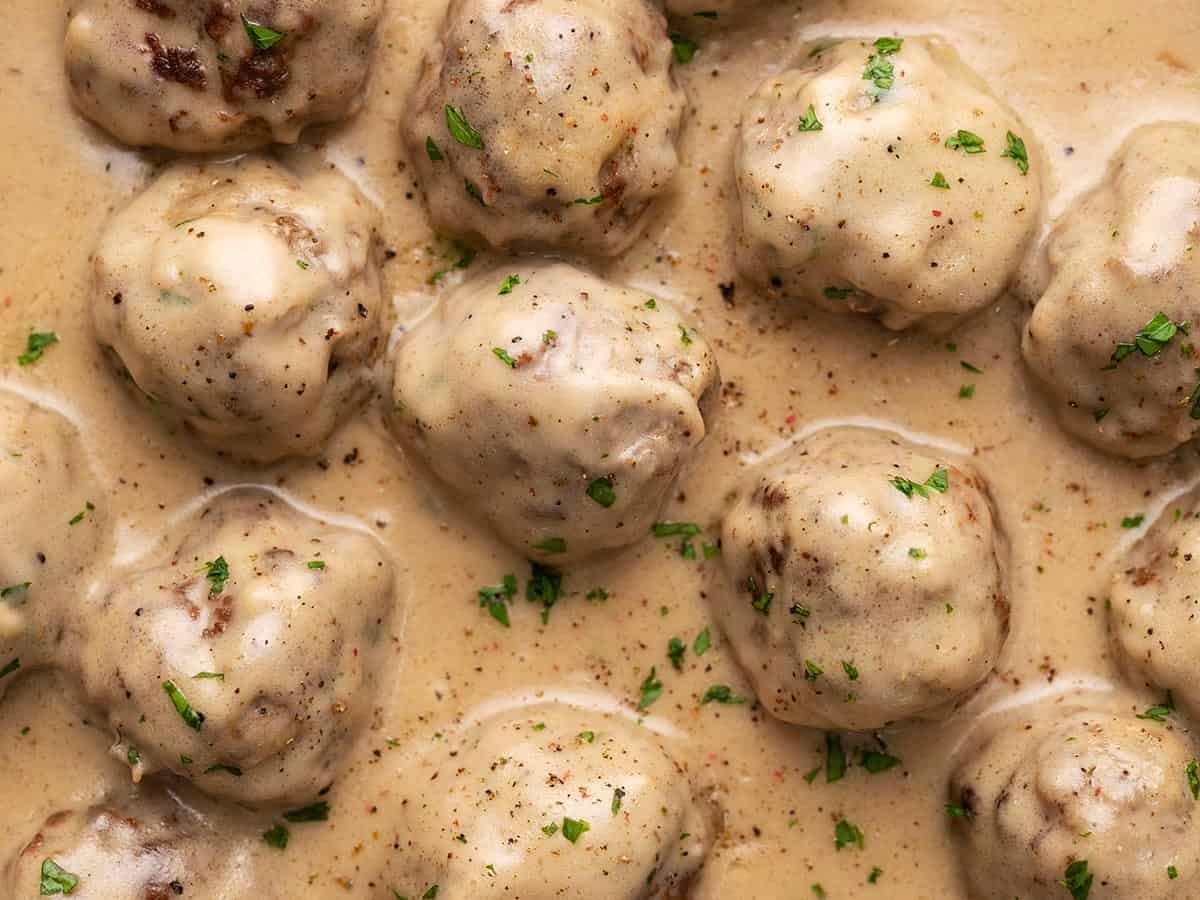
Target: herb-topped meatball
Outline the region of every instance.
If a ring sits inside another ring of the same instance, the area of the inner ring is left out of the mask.
[[[951,48],[935,38],[883,38],[874,41],[846,40],[818,52],[802,66],[769,78],[747,102],[734,166],[743,214],[737,264],[744,275],[774,293],[792,296],[837,313],[875,315],[891,330],[917,325],[940,331],[999,297],[1012,278],[1038,221],[1041,194],[1038,159],[1024,126],[960,61]]]
[[[1049,391],[1058,420],[1068,431],[1102,450],[1134,459],[1166,453],[1192,439],[1200,430],[1200,360],[1189,333],[1200,312],[1200,157],[1194,150],[1200,140],[1200,124],[1162,123],[1139,128],[1129,136],[1101,185],[1074,203],[1047,243],[1051,280],[1032,313],[1023,342],[1025,360]]]
[[[186,152],[213,152],[250,149],[273,142],[294,143],[308,124],[336,121],[357,111],[364,98],[373,35],[384,0],[85,0],[73,8],[67,30],[65,53],[68,82],[75,105],[88,118],[126,144],[159,146]]]
[[[236,809],[221,809],[191,793],[180,793],[177,788],[147,787],[120,791],[96,806],[64,809],[51,815],[8,859],[0,873],[11,892],[5,895],[23,900],[48,895],[68,895],[74,900],[169,900],[177,896],[219,900],[240,900],[249,896],[266,900],[277,897],[269,878],[254,876],[255,857],[267,852],[258,832]]]
[[[155,406],[179,417],[212,449],[260,461],[317,451],[338,422],[370,392],[369,370],[380,343],[381,304],[376,245],[378,213],[347,179],[332,170],[301,176],[273,162],[249,157],[233,165],[174,165],[112,220],[94,257],[93,315],[100,342],[112,348],[130,378]]]
[[[383,883],[399,897],[437,896],[441,900],[556,900],[567,896],[581,900],[638,900],[685,896],[687,884],[702,864],[713,837],[709,809],[697,797],[685,768],[671,757],[649,730],[622,715],[551,703],[505,712],[444,738],[414,759],[394,788],[392,806],[400,812],[399,842]]]
[[[435,228],[459,236],[481,239],[496,247],[556,247],[602,255],[617,254],[636,239],[645,211],[670,182],[678,165],[676,145],[685,99],[669,73],[672,48],[663,16],[645,0],[452,0],[439,41],[430,47],[404,128],[410,156],[418,168]]]
[[[74,427],[62,415],[11,391],[0,390],[0,492],[3,496],[3,513],[0,517],[0,696],[24,671],[52,661],[54,633],[63,616],[75,610],[85,595],[88,571],[105,540],[107,514],[101,507],[103,498]]]
[[[1200,634],[1197,630],[1200,611],[1200,503],[1195,492],[1175,502],[1128,554],[1113,580],[1109,605],[1109,626],[1121,665],[1135,681],[1154,691],[1169,691],[1192,716],[1200,716],[1200,691],[1195,672],[1200,653]]]
[[[1008,611],[1004,576],[1005,550],[984,480],[970,468],[878,432],[835,428],[815,435],[759,474],[723,520],[723,559],[733,585],[718,596],[717,611],[729,640],[755,687],[761,704],[781,720],[816,727],[865,730],[908,719],[944,715],[982,681],[995,666],[1007,632]]]
[[[127,572],[114,574],[105,597],[87,616],[71,623],[85,696],[105,714],[116,737],[114,753],[131,764],[135,778],[163,768],[191,780],[208,793],[245,803],[310,801],[333,781],[351,740],[370,717],[379,659],[393,596],[393,572],[380,547],[367,535],[314,520],[269,494],[247,491],[225,494],[181,525],[185,539],[169,538],[156,556]]]
[[[1200,821],[1196,797],[1200,789],[1194,741],[1167,722],[1111,712],[1053,705],[1024,710],[991,728],[981,746],[970,749],[952,780],[948,812],[952,829],[961,840],[962,865],[972,900],[1063,900],[1068,897],[1113,900],[1166,900],[1200,895]]]
[[[710,427],[719,381],[716,361],[705,340],[665,302],[636,290],[615,285],[566,264],[515,262],[506,268],[482,272],[455,289],[400,345],[395,364],[394,423],[399,436],[513,546],[537,558],[563,562],[631,544],[648,533],[677,476]]]

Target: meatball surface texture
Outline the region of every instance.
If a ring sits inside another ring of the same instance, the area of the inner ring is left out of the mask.
[[[113,754],[131,763],[134,779],[163,768],[191,781],[207,793],[245,803],[306,803],[331,784],[354,737],[372,714],[379,661],[394,590],[392,567],[375,541],[365,533],[329,525],[309,517],[272,495],[254,489],[225,493],[180,524],[185,538],[167,537],[159,551],[129,571],[115,573],[107,594],[92,614],[70,626],[80,651],[79,674],[87,701],[103,712],[116,737]]]
[[[665,750],[653,733],[627,717],[554,702],[501,713],[450,736],[415,760],[398,788],[403,823],[395,867],[388,882],[397,895],[419,897],[436,883],[438,900],[551,900],[568,896],[588,900],[640,900],[684,896],[688,882],[701,865],[713,836],[708,810],[696,799],[686,770]]]
[[[404,129],[409,152],[425,192],[434,226],[443,232],[502,248],[556,248],[604,256],[618,254],[636,239],[651,202],[668,188],[678,165],[676,146],[686,100],[670,73],[672,49],[663,16],[645,0],[546,0],[534,3],[505,0],[451,0],[439,41],[429,48]]]
[[[126,144],[201,153],[248,150],[274,142],[295,143],[306,125],[337,121],[357,111],[363,103],[375,28],[382,12],[383,0],[136,0],[84,0],[72,9],[65,40],[66,73],[73,103],[84,116]]]
[[[1189,333],[1192,324],[1200,324],[1200,265],[1195,250],[1200,238],[1200,124],[1167,122],[1142,127],[1130,134],[1101,184],[1073,204],[1051,236],[1046,249],[1052,277],[1029,319],[1022,346],[1026,362],[1048,391],[1056,417],[1067,431],[1105,452],[1135,459],[1164,454],[1193,439],[1200,429],[1200,366]]]
[[[1188,781],[1194,774],[1195,745],[1190,737],[1167,724],[1096,710],[1053,707],[1023,711],[992,732],[982,746],[971,750],[951,780],[950,826],[960,840],[961,860],[972,900],[1055,900],[1088,894],[1110,900],[1159,900],[1196,896],[1200,889],[1200,821]],[[1176,867],[1177,879],[1168,875],[1168,865]]]
[[[784,721],[815,727],[858,730],[910,719],[944,717],[994,669],[1007,633],[1008,609],[1005,587],[1006,546],[983,478],[970,467],[881,432],[841,427],[818,433],[760,472],[724,518],[722,556],[732,585],[716,594],[715,611],[764,708]]]
[[[394,425],[399,436],[511,545],[536,559],[565,562],[629,545],[647,535],[678,474],[709,429],[719,383],[716,359],[705,340],[666,303],[641,291],[612,284],[564,263],[518,263],[481,273],[458,286],[400,345],[395,362]]]
[[[734,163],[743,221],[737,249],[739,271],[771,293],[794,297],[838,314],[869,314],[897,331],[914,325],[941,332],[999,297],[1012,279],[1038,221],[1041,196],[1039,159],[1019,119],[992,95],[949,46],[935,38],[880,38],[875,43],[851,38],[819,51],[803,65],[768,78],[749,100],[742,118]]]
[[[265,462],[289,455],[316,453],[340,419],[353,412],[370,391],[370,364],[381,345],[382,313],[376,243],[379,214],[346,178],[330,170],[302,176],[266,159],[247,158],[233,165],[173,165],[111,220],[94,257],[92,312],[99,341],[112,349],[130,378],[155,408],[179,417],[206,446],[233,456]]]

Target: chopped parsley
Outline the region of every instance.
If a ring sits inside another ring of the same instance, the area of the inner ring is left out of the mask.
[[[23,367],[31,365],[41,359],[44,354],[45,349],[59,341],[58,335],[54,332],[32,332],[27,336],[26,351],[17,357],[18,364]]]
[[[567,543],[565,539],[551,536],[544,539],[533,545],[533,549],[552,554],[557,554],[566,552],[567,548]]]
[[[595,733],[592,731],[579,732],[578,738],[580,741],[591,744],[595,739]]]
[[[959,129],[947,139],[944,146],[950,149],[962,149],[964,153],[973,155],[986,152],[984,139],[976,133],[963,129]]]
[[[28,589],[32,583],[28,581],[23,582],[11,585],[0,590],[0,599],[8,599],[19,595],[23,595]]]
[[[806,112],[799,120],[798,128],[802,132],[813,132],[823,130],[823,125],[816,116],[814,105],[810,103]]]
[[[876,53],[869,56],[867,63],[863,71],[862,79],[872,83],[878,92],[885,92],[894,87],[895,79],[894,65],[885,55]]]
[[[562,574],[557,568],[532,561],[530,578],[526,585],[526,598],[529,602],[540,603],[543,607],[541,617],[543,624],[548,623],[550,610],[558,602],[562,595]]]
[[[844,660],[842,660],[841,665],[849,680],[854,681],[859,679],[859,672],[852,662]]]
[[[286,34],[261,23],[249,19],[243,14],[241,20],[247,35],[254,47],[259,50],[269,50],[285,38]]]
[[[656,676],[656,668],[652,667],[650,672],[640,685],[640,698],[637,707],[640,712],[647,709],[662,696],[664,687],[662,681]]]
[[[587,496],[602,507],[609,508],[616,502],[617,498],[614,486],[614,479],[610,476],[602,476],[593,480],[586,489]]]
[[[663,521],[655,523],[652,527],[652,532],[655,537],[690,536],[701,533],[701,527],[695,523]]]
[[[197,732],[201,730],[205,718],[204,714],[194,708],[183,693],[172,680],[168,679],[162,683],[162,687],[186,725]]]
[[[213,672],[209,671],[201,671],[192,676],[193,680],[224,680],[225,677],[224,673]]]
[[[547,836],[552,836],[558,832],[559,828],[558,824],[552,822],[542,827],[543,833]]]
[[[487,609],[488,613],[505,627],[510,627],[507,603],[514,597],[517,591],[517,580],[515,575],[507,574],[503,577],[501,586],[486,586],[478,589],[478,597],[480,606]]]
[[[126,760],[130,767],[136,767],[140,762],[140,753],[136,747],[130,746],[127,751]]]
[[[322,560],[311,560],[306,563],[306,568],[313,570],[324,570],[326,567],[326,562]]]
[[[957,818],[965,818],[969,819],[973,817],[970,808],[962,804],[944,804],[944,812],[949,816]]]
[[[1193,759],[1187,765],[1185,770],[1188,786],[1194,800],[1200,800],[1200,761]]]
[[[72,893],[79,884],[79,877],[63,868],[50,858],[45,858],[42,863],[39,895],[44,896]]]
[[[477,184],[469,179],[464,179],[464,187],[467,194],[481,206],[486,208],[487,204],[485,201],[481,190]]]
[[[921,548],[913,547],[908,549],[908,556],[914,559],[925,559],[928,555],[927,551]]]
[[[849,287],[825,286],[822,292],[824,297],[833,300],[844,300],[854,293],[854,289]]]
[[[960,366],[965,370],[974,374],[983,374],[985,371],[967,360],[960,360]]]
[[[586,820],[564,817],[561,830],[564,837],[574,845],[584,833],[590,830],[590,825]]]
[[[793,617],[793,622],[806,628],[806,620],[812,615],[810,610],[797,603],[790,607],[789,612]]]
[[[621,809],[623,799],[626,793],[623,789],[618,787],[614,791],[611,806],[611,812],[613,816],[618,815]]]
[[[711,637],[709,628],[707,625],[698,635],[693,644],[693,653],[698,657],[703,655],[711,646]]]
[[[722,684],[713,684],[706,691],[701,700],[701,706],[713,702],[728,705],[739,705],[747,703],[747,698],[734,693],[728,685]]]
[[[894,37],[880,37],[874,42],[874,46],[877,53],[881,55],[891,55],[900,51],[904,42],[904,38]]]
[[[227,562],[223,556],[219,556],[214,560],[204,563],[205,576],[210,582],[209,595],[218,595],[222,593],[230,576],[230,571]]]
[[[514,287],[521,284],[521,279],[519,274],[514,273],[505,277],[498,290],[498,295],[507,295],[512,293]]]
[[[1064,873],[1064,879],[1060,882],[1067,890],[1074,900],[1087,900],[1095,877],[1088,870],[1089,866],[1087,860],[1076,860],[1067,866]]]
[[[310,263],[302,259],[296,259],[296,264],[299,269],[303,271],[307,271],[310,267]]]
[[[861,753],[860,765],[872,774],[877,774],[891,769],[901,764],[901,759],[885,752],[866,750]]]
[[[693,344],[693,340],[686,327],[682,325],[679,325],[680,332],[681,338],[680,336],[681,343],[685,346],[689,346]]]
[[[936,171],[929,182],[932,187],[948,190],[950,189],[950,185],[943,173],[940,171]]]
[[[702,545],[702,553],[705,560],[717,557],[721,554],[721,549],[720,544],[710,544],[705,541]]]
[[[1119,342],[1110,357],[1110,364],[1106,369],[1114,368],[1125,359],[1137,352],[1148,358],[1156,356],[1178,333],[1189,334],[1189,323],[1185,321],[1174,323],[1160,310],[1134,337],[1132,342]]]
[[[1023,175],[1028,173],[1029,165],[1026,146],[1023,140],[1011,131],[1006,131],[1006,148],[1000,155],[1004,158],[1011,158]]]
[[[462,110],[449,104],[445,104],[445,119],[447,128],[452,136],[458,143],[473,149],[481,150],[485,147],[481,134],[470,124]]]
[[[511,368],[515,369],[517,366],[517,360],[510,355],[503,347],[492,347],[492,353],[506,365]]]
[[[825,769],[826,783],[834,783],[844,778],[847,766],[847,762],[840,735],[833,732],[826,732],[825,737],[826,752]]]
[[[888,480],[894,487],[910,499],[916,494],[926,499],[930,496],[927,490],[933,490],[939,493],[945,493],[949,487],[947,469],[938,467],[924,482],[918,483],[901,476],[896,476]]]
[[[968,384],[960,386],[958,395],[960,399],[968,399],[973,398],[976,388],[975,384]]]
[[[688,541],[683,541],[680,547],[680,555],[684,558],[690,560],[697,560],[697,555],[695,547],[693,543]]]
[[[825,672],[820,665],[809,659],[804,660],[804,670],[803,675],[805,680],[815,682]]]
[[[694,40],[679,32],[671,32],[669,36],[673,46],[674,55],[677,61],[682,64],[690,63],[693,59],[699,48],[699,44]]]
[[[1138,719],[1146,720],[1161,723],[1165,723],[1168,717],[1175,711],[1175,707],[1172,692],[1168,691],[1164,700],[1162,703],[1147,708],[1144,712],[1137,715]]]
[[[78,524],[84,520],[88,512],[94,511],[95,507],[90,501],[86,501],[83,509],[69,520],[67,525],[72,526]]]
[[[1134,516],[1121,518],[1121,527],[1124,529],[1133,529],[1138,527],[1143,523],[1145,518],[1143,514],[1139,514]]]
[[[683,659],[686,652],[686,647],[682,640],[677,637],[671,637],[668,642],[667,654],[673,666],[676,670],[682,670],[683,666]]]
[[[868,876],[868,883],[872,884],[876,884],[883,873],[883,870],[877,866],[873,866]]]
[[[271,847],[280,850],[285,850],[288,844],[289,838],[289,831],[285,826],[277,824],[262,834],[264,841]]]
[[[1169,879],[1173,880],[1177,879],[1179,874],[1176,866],[1172,864],[1167,866],[1167,874]]]
[[[863,832],[858,826],[846,819],[840,819],[835,826],[835,849],[839,851],[847,846],[857,846],[860,850],[864,848],[865,841]]]
[[[605,198],[603,194],[599,194],[585,198],[577,198],[571,202],[575,205],[583,205],[587,206],[594,205],[598,205],[604,202]]]
[[[751,606],[757,611],[764,615],[769,615],[771,605],[774,598],[774,593],[766,590],[760,591],[757,581],[753,575],[748,577],[746,584],[746,589],[751,595]]]
[[[1,679],[19,670],[20,666],[20,662],[19,658],[14,658],[6,664],[0,669],[0,679]]]
[[[301,823],[321,821],[328,821],[330,808],[328,801],[321,800],[307,806],[285,812],[282,817],[287,821],[294,823]]]
[[[609,594],[607,590],[602,587],[596,587],[589,591],[586,596],[587,600],[594,603],[603,603],[609,598]]]
[[[425,147],[428,158],[432,161],[443,161],[444,155],[432,137],[427,135]]]

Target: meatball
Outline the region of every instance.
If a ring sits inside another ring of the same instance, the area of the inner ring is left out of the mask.
[[[736,150],[735,171],[742,212],[742,228],[737,247],[740,272],[772,293],[793,296],[838,314],[869,314],[896,331],[915,325],[939,332],[998,298],[1012,279],[1038,221],[1041,194],[1038,160],[1018,117],[994,98],[945,43],[933,38],[881,38],[873,43],[850,39],[820,51],[803,65],[767,79],[747,103]]]
[[[556,702],[502,713],[447,738],[417,759],[396,786],[400,841],[385,883],[397,896],[421,897],[436,883],[440,900],[554,900],[567,896],[581,900],[631,900],[683,896],[688,882],[701,866],[713,836],[709,810],[696,797],[685,768],[667,753],[650,731],[620,714],[599,712]]]
[[[1062,900],[1067,896],[1086,897],[1092,882],[1105,900],[1163,900],[1200,895],[1200,825],[1190,783],[1196,784],[1195,747],[1191,739],[1161,723],[1094,709],[1066,709],[1056,706],[1026,711],[992,730],[980,748],[971,753],[952,778],[948,819],[961,842],[963,867],[973,900]]]
[[[177,896],[196,896],[212,900],[234,900],[248,896],[253,879],[246,867],[256,850],[249,842],[260,841],[236,812],[219,810],[199,797],[178,794],[172,787],[124,791],[93,807],[64,809],[51,815],[31,838],[14,852],[0,871],[14,898],[29,898],[51,894],[68,894],[75,900],[168,900]],[[255,885],[252,896],[259,898],[276,897],[267,878]]]
[[[302,176],[266,160],[246,159],[232,166],[183,164],[170,168],[111,221],[94,257],[93,314],[99,341],[110,347],[135,385],[159,408],[178,416],[212,449],[263,462],[289,455],[316,452],[341,418],[352,412],[370,391],[370,367],[381,344],[381,303],[376,242],[379,214],[343,176],[331,171]]]
[[[993,670],[1007,633],[1008,611],[1005,589],[1005,544],[996,522],[986,483],[969,467],[878,432],[845,427],[819,433],[759,474],[730,510],[723,523],[723,559],[733,588],[717,594],[716,613],[763,706],[781,720],[809,726],[851,730],[877,728],[897,720],[943,717]]]
[[[618,254],[638,237],[645,212],[670,183],[678,165],[676,146],[685,99],[669,72],[672,49],[663,16],[644,0],[542,0],[533,3],[502,0],[451,0],[440,39],[429,48],[404,128],[410,158],[417,167],[435,227],[447,233],[500,248],[553,247],[604,255]]]
[[[384,0],[257,0],[247,3],[224,0],[83,0],[71,12],[65,43],[66,72],[73,102],[84,116],[126,144],[202,153],[252,149],[274,142],[294,143],[309,124],[336,121],[357,111],[363,103],[373,36]]]
[[[310,801],[334,779],[348,745],[370,717],[384,628],[393,600],[393,570],[374,540],[360,532],[332,526],[308,517],[271,494],[251,489],[224,494],[179,526],[185,539],[168,538],[160,552],[134,570],[115,574],[103,599],[89,615],[71,624],[86,699],[103,712],[116,735],[115,756],[132,764],[134,778],[163,768],[191,780],[208,793],[250,803]]]
[[[85,593],[89,570],[105,543],[107,528],[101,493],[74,426],[60,414],[15,392],[0,389],[0,482],[3,486],[4,515],[0,517],[0,696],[23,672],[52,660],[50,639],[63,615],[76,607]]]
[[[1200,428],[1200,365],[1189,332],[1200,296],[1200,272],[1193,250],[1200,237],[1200,159],[1193,149],[1200,140],[1200,124],[1162,123],[1139,128],[1128,137],[1102,184],[1076,202],[1053,231],[1046,249],[1052,277],[1033,311],[1022,343],[1026,363],[1048,390],[1057,416],[1064,429],[1103,451],[1134,459],[1167,453],[1195,437]]]
[[[1114,576],[1109,603],[1109,625],[1119,663],[1133,679],[1154,691],[1171,691],[1192,717],[1200,717],[1200,688],[1195,679],[1196,661],[1200,656],[1200,635],[1196,634],[1197,615],[1200,611],[1200,503],[1195,492],[1171,505],[1178,512],[1163,515],[1127,555],[1119,573]]]
[[[401,344],[395,363],[394,424],[402,440],[514,547],[537,558],[565,562],[628,545],[647,534],[679,473],[710,427],[719,383],[716,361],[705,340],[666,303],[564,264],[523,262],[485,272],[457,287]]]

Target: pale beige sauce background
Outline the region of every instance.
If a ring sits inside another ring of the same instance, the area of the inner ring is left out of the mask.
[[[1141,466],[1109,460],[1063,438],[1021,367],[1018,340],[1022,309],[1011,297],[953,334],[958,353],[929,337],[891,335],[869,322],[786,316],[739,283],[732,305],[723,302],[717,284],[733,280],[731,147],[741,98],[786,60],[789,45],[828,34],[941,33],[1017,112],[1043,151],[1050,217],[1096,179],[1125,134],[1140,123],[1167,118],[1200,119],[1200,6],[1190,0],[902,0],[785,4],[728,32],[696,18],[683,23],[703,49],[679,74],[690,96],[677,190],[643,240],[605,273],[677,302],[702,327],[718,352],[726,385],[720,418],[667,515],[705,523],[712,540],[727,494],[747,462],[824,419],[865,416],[972,449],[991,484],[1012,544],[1013,630],[998,678],[951,721],[887,736],[905,767],[874,777],[857,768],[838,784],[806,784],[802,776],[823,760],[821,733],[778,724],[746,707],[696,706],[712,681],[749,691],[719,633],[714,651],[674,673],[664,653],[669,636],[691,640],[710,619],[703,594],[726,589],[717,563],[685,562],[673,542],[648,539],[615,562],[568,573],[569,596],[542,627],[535,607],[519,602],[507,632],[476,608],[475,589],[526,566],[454,505],[392,446],[374,408],[335,435],[327,449],[328,472],[308,461],[258,471],[233,468],[165,431],[115,380],[95,347],[87,309],[88,254],[110,211],[135,192],[153,170],[149,159],[119,147],[75,115],[68,104],[60,51],[68,5],[50,0],[5,0],[0,42],[0,383],[17,382],[60,400],[76,418],[109,492],[92,499],[118,520],[119,553],[133,553],[168,526],[169,514],[216,482],[265,481],[325,510],[349,513],[377,526],[410,593],[394,628],[399,643],[376,718],[331,794],[330,822],[297,827],[272,879],[281,896],[382,896],[369,882],[392,837],[386,813],[390,789],[403,774],[403,751],[387,749],[387,737],[427,736],[482,704],[545,693],[607,692],[630,704],[652,664],[667,686],[649,718],[702,781],[720,786],[728,831],[708,864],[721,897],[799,898],[819,881],[831,897],[962,898],[943,807],[948,755],[981,711],[1023,692],[1066,690],[1074,678],[1106,685],[1115,678],[1105,642],[1103,600],[1110,562],[1140,533],[1119,528],[1121,516],[1154,512],[1200,471],[1194,449],[1175,461]],[[425,281],[454,251],[431,235],[400,150],[398,126],[419,60],[444,4],[394,2],[379,36],[369,102],[353,123],[308,138],[385,208],[385,244],[399,255],[384,268],[401,320],[413,318],[433,299]],[[90,727],[51,676],[34,676],[21,683],[0,708],[0,843],[7,848],[55,810],[97,799],[129,769],[106,755],[111,736]],[[62,339],[35,368],[14,364],[30,329],[55,330]],[[864,828],[866,851],[833,850],[833,824],[842,814]],[[591,606],[582,594],[600,584],[613,595],[605,606]],[[964,383],[977,384],[973,400],[957,399]],[[987,370],[975,376],[959,367],[962,358]],[[875,865],[885,870],[877,886],[865,884]]]

